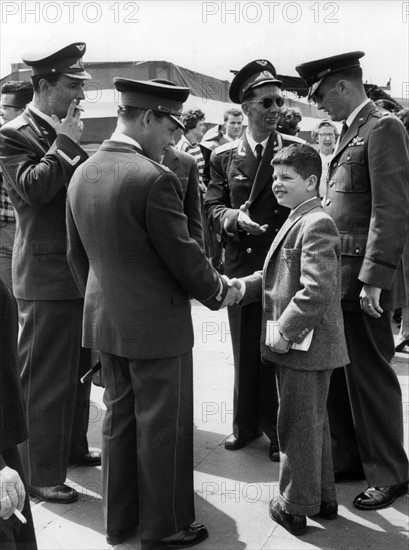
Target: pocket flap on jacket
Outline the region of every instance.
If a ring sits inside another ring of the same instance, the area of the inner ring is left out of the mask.
[[[367,233],[362,233],[340,232],[341,244],[341,254],[351,256],[364,256],[365,254],[367,238]]]

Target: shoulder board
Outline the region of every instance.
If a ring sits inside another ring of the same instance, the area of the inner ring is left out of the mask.
[[[306,142],[304,139],[300,138],[297,136],[289,135],[281,133],[280,134],[285,141],[288,142],[293,143],[306,144]]]
[[[217,149],[213,150],[215,151],[216,155],[218,155],[227,151],[229,151],[238,147],[238,140],[234,140],[236,141],[226,143],[215,148]]]
[[[394,116],[392,113],[387,110],[377,106],[371,113],[374,116],[378,118],[381,118],[385,116]]]
[[[153,160],[143,155],[140,155],[144,158],[155,167],[161,171],[164,172],[168,172],[173,173],[168,167]]]
[[[22,115],[19,115],[14,119],[6,123],[3,127],[5,128],[5,127],[17,129],[28,125],[28,119]]]

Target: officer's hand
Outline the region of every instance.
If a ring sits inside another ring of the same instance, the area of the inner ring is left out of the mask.
[[[376,287],[366,284],[365,283],[360,293],[360,305],[362,310],[369,315],[375,318],[380,318],[383,310],[380,306],[380,302],[381,288]]]
[[[261,226],[257,223],[251,220],[249,213],[250,202],[246,200],[246,203],[240,206],[238,218],[237,222],[240,229],[247,232],[249,234],[258,235],[264,233],[267,229],[269,225],[263,225]]]
[[[58,117],[53,114],[51,115],[53,119],[56,123],[56,131],[57,135],[60,134],[65,135],[77,143],[79,142],[83,131],[83,123],[80,119],[80,114],[82,110],[77,103],[76,99],[71,102],[71,103],[68,109],[66,117],[60,121]]]
[[[283,338],[283,337],[279,332],[277,329],[274,333],[273,341],[268,344],[270,349],[274,352],[280,354],[285,354],[289,351],[291,346],[291,342]]]
[[[16,471],[6,466],[0,471],[0,518],[8,520],[17,508],[20,512],[23,508],[26,495],[23,483],[17,471]]]

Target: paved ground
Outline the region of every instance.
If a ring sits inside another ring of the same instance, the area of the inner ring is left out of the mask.
[[[268,501],[277,494],[278,464],[268,461],[268,439],[260,438],[247,447],[237,452],[224,451],[223,440],[231,433],[231,418],[233,363],[226,311],[211,312],[194,301],[193,312],[195,331],[195,479],[197,520],[206,523],[211,537],[196,548],[203,550],[264,550],[345,549],[408,550],[409,496],[400,497],[391,508],[365,513],[355,509],[352,504],[353,497],[366,487],[365,482],[354,482],[338,484],[339,517],[336,521],[308,520],[308,530],[305,536],[296,538],[270,520],[268,513]],[[105,541],[101,502],[100,468],[74,468],[69,471],[68,482],[81,493],[80,499],[72,505],[58,505],[33,501],[33,513],[40,550],[53,549],[99,550],[109,548]],[[101,388],[93,387],[89,439],[92,446],[100,446],[100,432],[104,411]],[[409,373],[409,354],[399,353],[393,363],[402,385],[406,428],[409,418],[408,381]],[[135,550],[140,549],[138,533],[131,541],[115,548]],[[405,444],[408,451],[408,429]]]

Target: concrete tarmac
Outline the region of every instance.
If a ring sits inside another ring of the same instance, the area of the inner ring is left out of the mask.
[[[233,362],[228,322],[226,310],[213,313],[194,300],[192,307],[195,332],[194,363],[195,427],[195,484],[196,520],[205,524],[209,530],[209,538],[198,546],[198,550],[336,550],[408,550],[409,496],[399,497],[391,507],[371,512],[358,511],[352,504],[353,498],[366,487],[365,481],[352,481],[337,484],[339,508],[338,520],[307,519],[307,533],[301,537],[295,537],[271,520],[268,513],[268,502],[278,494],[279,465],[268,460],[269,441],[264,435],[239,451],[225,451],[223,441],[231,433],[232,413]],[[69,505],[51,504],[32,499],[32,508],[39,550],[101,550],[110,548],[105,539],[101,501],[101,467],[87,468],[73,467],[69,469],[67,483],[80,492],[79,501]],[[102,399],[103,389],[93,386],[90,416],[89,439],[90,447],[101,447],[101,428],[105,410]],[[408,453],[408,435],[409,405],[408,392],[409,370],[409,353],[397,353],[392,363],[402,386],[405,429],[405,448]],[[137,531],[133,538],[116,548],[126,550],[140,550],[140,540]]]

